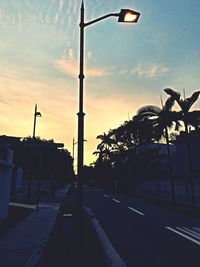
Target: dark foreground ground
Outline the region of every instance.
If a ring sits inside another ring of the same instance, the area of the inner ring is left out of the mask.
[[[30,209],[18,207],[9,207],[9,213],[6,219],[1,222],[0,225],[0,239],[5,235],[13,228],[19,223],[23,221],[30,213],[31,215],[32,210]]]
[[[93,267],[103,267],[95,245],[95,240],[94,240],[86,219],[83,215],[83,224],[83,230],[82,228],[83,237],[81,241],[80,237],[80,233],[78,233],[77,228],[78,227],[77,222],[81,219],[77,217],[75,208],[72,201],[74,196],[71,194],[66,201],[67,203],[62,206],[58,215],[55,226],[51,235],[42,259],[38,267],[78,267],[82,266]]]

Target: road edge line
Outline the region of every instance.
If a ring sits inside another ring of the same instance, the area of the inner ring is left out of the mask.
[[[100,247],[101,251],[102,259],[107,267],[126,267],[126,265],[125,263],[119,255],[116,250],[113,246],[106,234],[101,226],[99,222],[89,207],[84,207],[84,209],[85,215],[86,215],[93,232],[98,243]]]

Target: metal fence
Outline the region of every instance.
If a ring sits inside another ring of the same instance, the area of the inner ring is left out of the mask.
[[[137,182],[137,186],[136,190],[137,194],[141,197],[170,203],[172,200],[172,195],[170,183],[170,180],[166,179],[147,179],[149,180],[144,179],[146,180],[141,180]],[[174,185],[176,201],[176,204],[181,205],[190,206],[191,204],[191,191],[187,180],[185,179],[174,179]],[[194,179],[195,198],[197,207],[200,207],[200,179]]]

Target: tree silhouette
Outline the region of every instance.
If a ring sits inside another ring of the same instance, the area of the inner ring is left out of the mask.
[[[173,176],[173,166],[171,156],[169,141],[169,137],[168,128],[171,128],[174,124],[175,122],[176,127],[174,127],[178,130],[181,125],[179,121],[182,119],[182,114],[183,113],[179,112],[172,111],[172,108],[177,97],[176,95],[171,95],[166,101],[162,108],[153,105],[145,106],[141,108],[137,111],[137,116],[143,120],[145,119],[149,121],[152,125],[153,132],[155,139],[159,141],[162,137],[163,136],[165,137],[166,141],[168,158],[169,162],[170,170],[170,181],[172,197],[172,204],[174,205],[176,204],[175,193],[174,183]]]
[[[197,100],[199,96],[200,92],[200,91],[197,91],[193,93],[191,97],[183,99],[181,99],[180,95],[181,94],[170,88],[167,88],[163,90],[169,95],[174,98],[180,107],[183,114],[182,120],[184,123],[185,127],[185,131],[188,132],[188,127],[191,122],[192,122],[192,127],[194,124],[195,128],[200,124],[200,111],[195,111],[189,112],[189,111],[192,106]]]
[[[189,180],[191,192],[191,196],[192,208],[196,210],[196,202],[194,188],[193,175],[192,164],[191,149],[189,139],[189,134],[188,125],[192,123],[195,127],[196,129],[199,125],[200,113],[199,111],[188,112],[192,106],[197,100],[199,96],[200,92],[200,91],[197,91],[193,93],[191,97],[183,99],[181,99],[180,95],[181,94],[170,88],[167,88],[163,90],[172,97],[174,97],[176,101],[180,107],[182,112],[182,120],[184,124],[185,128],[185,132],[187,137],[186,139],[187,151],[188,158]]]

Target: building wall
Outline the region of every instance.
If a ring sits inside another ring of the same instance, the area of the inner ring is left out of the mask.
[[[6,150],[6,158],[4,159],[0,159],[0,221],[1,221],[7,217],[9,208],[9,200],[11,184],[12,171],[13,167],[13,151],[5,148]]]

